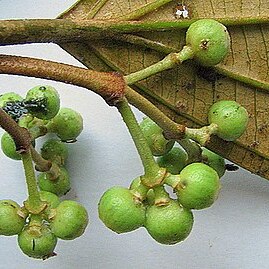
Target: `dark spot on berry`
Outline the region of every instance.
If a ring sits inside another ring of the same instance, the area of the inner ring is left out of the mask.
[[[34,252],[35,248],[35,240],[33,238],[32,243],[32,249]]]
[[[38,88],[42,91],[46,90],[46,87],[44,86],[42,86]]]
[[[208,46],[209,41],[207,40],[203,40],[200,45],[200,47],[204,50],[205,50],[209,47]]]

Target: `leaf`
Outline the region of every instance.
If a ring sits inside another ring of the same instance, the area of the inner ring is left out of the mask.
[[[269,111],[268,107],[269,101],[269,24],[252,24],[250,25],[237,25],[228,27],[231,37],[232,44],[230,53],[226,60],[215,69],[202,68],[191,62],[187,62],[172,70],[166,71],[149,78],[135,85],[135,89],[141,92],[167,114],[176,121],[191,126],[199,126],[207,124],[207,112],[214,101],[225,99],[230,99],[238,101],[248,110],[250,117],[248,128],[244,135],[235,142],[226,142],[214,137],[208,147],[235,163],[248,170],[265,178],[269,179]],[[128,74],[146,67],[162,59],[165,53],[148,48],[117,40],[100,40],[88,43],[61,44],[65,49],[88,67],[103,71],[107,71],[113,69]],[[228,18],[247,19],[268,17],[269,2],[256,0],[248,1],[236,0],[232,1],[226,0],[221,1],[211,0],[194,0],[185,2],[190,18]],[[61,16],[65,18],[88,19],[107,19],[116,18],[142,7],[152,1],[134,0],[125,1],[121,0],[106,1],[82,0]],[[140,32],[139,36],[161,43],[172,49],[180,50],[184,44],[185,30],[171,30],[165,31]],[[175,9],[178,4],[176,0],[144,16],[139,20],[150,21],[158,21],[162,20],[171,21],[184,20],[175,18]],[[96,14],[97,6],[102,7]]]

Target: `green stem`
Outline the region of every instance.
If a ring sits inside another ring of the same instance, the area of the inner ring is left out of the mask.
[[[128,85],[130,85],[142,80],[155,74],[174,67],[178,64],[180,64],[184,61],[193,58],[193,50],[188,46],[184,46],[182,50],[178,53],[171,53],[168,55],[162,60],[146,68],[130,74],[125,76],[125,80]]]
[[[39,211],[39,210],[42,205],[42,201],[41,203],[40,197],[37,186],[35,174],[31,155],[30,150],[29,150],[24,153],[21,154],[24,169],[27,187],[28,189],[28,196],[29,194],[28,201],[28,207],[27,209],[31,211]]]
[[[150,13],[167,4],[173,1],[171,0],[156,0],[141,7],[129,13],[119,17],[116,18],[122,21],[125,21],[138,19],[144,16],[149,13]]]
[[[129,105],[128,101],[125,99],[120,102],[117,105],[118,110],[120,113],[131,135],[136,147],[141,159],[144,169],[144,182],[142,178],[143,185],[145,183],[145,185],[150,186],[158,184],[162,181],[163,171],[159,167],[155,161],[150,149],[145,138],[133,113]]]

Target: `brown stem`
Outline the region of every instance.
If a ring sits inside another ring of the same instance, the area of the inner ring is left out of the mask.
[[[93,91],[102,96],[109,105],[114,105],[122,99],[125,92],[126,84],[122,75],[116,72],[99,72],[74,66],[50,61],[25,57],[4,55],[0,55],[0,73],[7,74],[11,74],[29,76],[33,77],[49,79],[79,86],[84,87]]]
[[[26,152],[28,150],[31,145],[31,136],[27,129],[19,126],[1,107],[0,110],[0,125],[3,129],[9,133],[14,140],[16,146],[16,150],[20,153]]]

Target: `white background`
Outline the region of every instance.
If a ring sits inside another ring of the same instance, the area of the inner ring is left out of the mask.
[[[192,269],[199,268],[240,269],[261,268],[269,268],[269,219],[268,215],[269,193],[269,185],[267,181],[241,169],[237,172],[226,173],[222,180],[222,188],[219,199],[211,208],[194,212],[195,220],[193,229],[189,237],[183,243],[173,246],[163,246],[153,241],[143,228],[127,234],[117,235],[106,228],[98,218],[97,209],[97,204],[102,193],[111,186],[120,185],[127,187],[132,179],[142,174],[143,170],[132,141],[122,121],[115,108],[108,107],[100,97],[84,89],[50,81],[5,75],[0,75],[0,94],[9,91],[14,91],[24,95],[31,87],[42,84],[49,84],[57,88],[61,96],[62,106],[71,107],[80,112],[84,119],[84,130],[75,144],[69,145],[70,155],[67,163],[72,179],[72,191],[66,196],[84,204],[88,211],[91,219],[90,224],[84,236],[72,241],[65,241],[59,240],[56,249],[58,256],[44,261],[31,259],[24,255],[17,246],[16,237],[0,237],[0,268],[51,268],[67,269],[74,268],[112,268],[139,268],[143,269],[170,268]],[[75,1],[69,0],[41,0],[37,1],[23,0],[0,0],[0,19],[21,18],[54,18],[71,5]],[[0,151],[0,199],[13,199],[21,204],[27,196],[21,162],[9,160]],[[0,47],[0,53],[37,57],[82,66],[77,61],[56,45],[35,44],[37,45],[28,45]],[[136,111],[139,119],[143,116]]]

